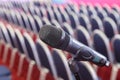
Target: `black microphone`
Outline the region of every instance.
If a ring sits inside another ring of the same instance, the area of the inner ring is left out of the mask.
[[[40,30],[39,35],[40,39],[47,44],[54,48],[56,48],[64,50],[69,52],[73,54],[73,56],[74,60],[81,61],[89,61],[101,66],[109,66],[110,63],[109,62],[106,57],[105,57],[99,53],[88,47],[74,39],[60,28],[55,26],[49,25],[44,25]]]

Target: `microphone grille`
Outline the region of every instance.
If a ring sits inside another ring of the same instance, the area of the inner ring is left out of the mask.
[[[62,30],[57,28],[57,27],[50,25],[45,25],[40,29],[39,34],[39,36],[42,41],[49,45],[53,47],[56,47],[60,40],[62,35]]]

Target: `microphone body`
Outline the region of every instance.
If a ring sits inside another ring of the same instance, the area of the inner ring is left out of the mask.
[[[69,52],[72,53],[74,60],[81,61],[89,61],[101,66],[109,66],[109,61],[107,61],[107,58],[102,55],[94,50],[88,47],[74,39],[60,28],[55,27],[55,26],[50,25],[46,25],[41,28],[39,34],[40,32],[39,36],[43,42],[44,42],[52,47],[64,50]]]

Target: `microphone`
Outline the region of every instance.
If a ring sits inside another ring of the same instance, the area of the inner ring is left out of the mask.
[[[74,60],[79,61],[89,61],[97,65],[102,66],[109,66],[110,64],[110,63],[107,59],[107,58],[102,55],[94,50],[90,48],[79,42],[73,38],[65,32],[59,27],[54,26],[50,25],[45,25],[40,29],[39,34],[39,36],[42,41],[52,47],[55,48],[67,51],[73,54],[73,56]]]

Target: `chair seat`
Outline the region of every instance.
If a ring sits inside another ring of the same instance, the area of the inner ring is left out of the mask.
[[[10,76],[11,74],[10,70],[5,66],[4,65],[0,65],[0,77],[6,76]],[[0,80],[2,80],[1,78]]]

